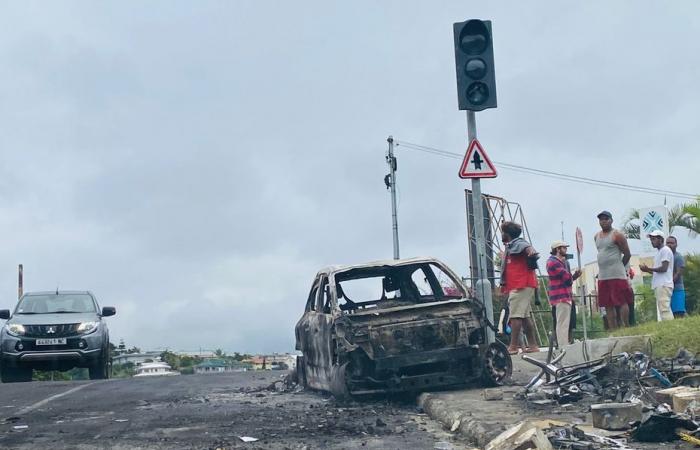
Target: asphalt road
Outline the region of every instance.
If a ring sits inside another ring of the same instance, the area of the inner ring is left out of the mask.
[[[469,448],[419,411],[410,400],[379,400],[339,405],[333,399],[316,392],[302,391],[277,383],[277,389],[272,384],[283,376],[280,372],[260,371],[223,374],[123,379],[99,381],[37,382],[0,385],[0,448],[15,449],[45,448],[58,449],[218,449],[241,448],[285,449],[344,448],[400,449]],[[255,442],[243,442],[240,437],[257,438]]]

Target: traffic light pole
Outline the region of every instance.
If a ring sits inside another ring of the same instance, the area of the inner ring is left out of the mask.
[[[483,206],[480,182],[480,178],[472,178],[472,200],[474,215],[473,221],[476,241],[477,263],[477,267],[478,279],[473,287],[477,298],[484,304],[485,308],[486,317],[489,322],[493,323],[493,314],[492,287],[490,282],[487,277],[486,240],[483,226],[484,222]],[[468,139],[470,143],[477,137],[476,129],[475,112],[471,110],[467,110],[467,123]],[[495,332],[488,326],[486,332],[487,343],[491,343],[495,342]]]

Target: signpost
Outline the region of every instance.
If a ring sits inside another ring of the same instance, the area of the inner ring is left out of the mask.
[[[583,322],[584,344],[587,340],[587,321],[586,316],[587,310],[585,298],[584,285],[582,282],[579,282],[579,289],[581,304],[583,307]],[[578,226],[576,229],[576,238],[577,260],[579,270],[583,270],[581,264],[581,254],[583,250],[583,238],[581,230]]]

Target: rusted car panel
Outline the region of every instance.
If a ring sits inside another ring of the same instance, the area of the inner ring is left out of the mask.
[[[481,378],[497,385],[510,375],[511,360],[504,346],[485,344],[485,321],[482,305],[467,295],[467,291],[453,272],[439,261],[431,258],[417,258],[404,260],[375,262],[356,266],[326,268],[317,274],[307,301],[306,310],[296,327],[297,347],[303,354],[298,365],[299,376],[308,387],[332,392],[335,396],[416,390],[467,383]]]

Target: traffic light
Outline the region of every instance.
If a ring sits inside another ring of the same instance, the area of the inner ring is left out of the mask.
[[[467,110],[479,111],[489,108],[497,108],[495,75],[491,21],[485,21],[475,19],[464,22],[454,23],[455,54],[459,110]]]

